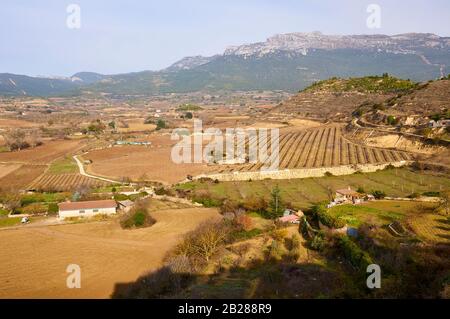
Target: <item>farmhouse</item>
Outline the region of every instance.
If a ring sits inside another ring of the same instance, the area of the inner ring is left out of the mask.
[[[70,217],[91,217],[95,215],[102,214],[110,215],[116,213],[117,205],[116,201],[112,200],[99,200],[95,201],[69,202],[65,202],[58,204],[59,210],[59,218],[63,219]]]
[[[356,203],[360,203],[362,195],[348,187],[347,189],[340,189],[336,190],[335,199],[336,202],[351,202],[355,204]]]

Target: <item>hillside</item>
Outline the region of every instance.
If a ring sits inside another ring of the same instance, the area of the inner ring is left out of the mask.
[[[338,78],[333,78],[317,82],[303,90],[271,111],[272,114],[280,116],[289,116],[293,115],[303,117],[319,119],[329,119],[346,121],[350,120],[354,111],[361,105],[369,105],[382,103],[388,99],[395,97],[397,93],[409,91],[418,85],[408,80],[404,80],[389,76],[369,76],[365,77],[344,79]]]
[[[395,124],[400,124],[408,126],[415,126],[426,125],[431,118],[435,120],[449,118],[450,102],[450,80],[444,78],[443,80],[433,81],[421,84],[412,89],[401,92],[379,104],[371,105],[364,105],[358,108],[357,112],[363,121],[378,125],[382,125],[386,123],[388,117],[395,118]]]

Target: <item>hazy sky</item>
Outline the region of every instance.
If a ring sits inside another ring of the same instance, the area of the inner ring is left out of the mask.
[[[279,33],[321,31],[326,34],[367,34],[374,33],[393,34],[409,32],[430,32],[450,37],[450,1],[446,0],[288,0],[186,0],[182,1],[170,0],[151,1],[119,0],[2,0],[0,6],[0,73],[5,72],[33,75],[70,75],[79,71],[92,71],[108,74],[147,70],[156,70],[166,67],[183,57],[193,55],[210,55],[221,53],[227,46],[262,41],[272,35]],[[366,26],[367,6],[373,3],[381,6],[381,29],[370,29]],[[68,4],[78,4],[81,10],[81,29],[69,29],[65,21],[69,15],[66,11]]]

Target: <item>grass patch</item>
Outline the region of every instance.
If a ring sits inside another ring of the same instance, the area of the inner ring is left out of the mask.
[[[78,167],[72,158],[68,157],[64,157],[66,158],[56,160],[52,163],[51,164],[48,171],[49,174],[64,174],[77,173],[78,171]]]
[[[21,223],[21,218],[19,217],[11,217],[13,218],[3,217],[5,218],[0,218],[0,227],[8,227],[18,225]]]

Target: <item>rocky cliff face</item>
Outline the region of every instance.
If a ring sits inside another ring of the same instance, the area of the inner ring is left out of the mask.
[[[440,37],[436,35],[428,33],[424,34],[410,33],[391,36],[383,35],[325,35],[319,32],[311,33],[297,33],[281,34],[268,38],[266,42],[242,45],[228,48],[223,55],[263,56],[278,51],[292,51],[306,55],[309,49],[322,49],[326,50],[343,49],[362,49],[383,51],[388,53],[409,54],[415,54],[420,53],[425,49],[435,49],[450,50],[450,38],[446,37]]]

